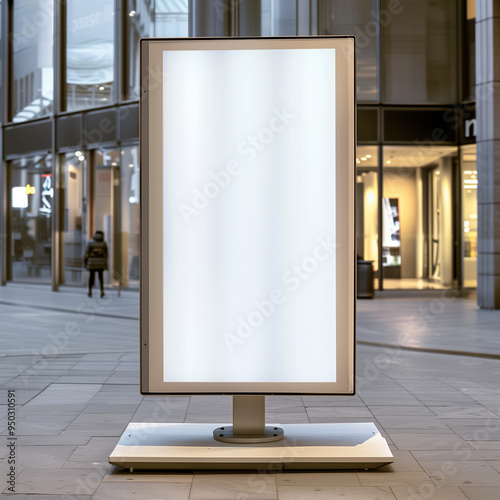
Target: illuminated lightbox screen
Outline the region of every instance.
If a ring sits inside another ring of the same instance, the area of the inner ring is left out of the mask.
[[[335,48],[266,50],[170,50],[163,53],[163,382],[333,382],[337,381],[336,294],[335,172],[336,168]]]

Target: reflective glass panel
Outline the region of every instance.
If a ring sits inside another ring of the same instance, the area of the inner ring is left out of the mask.
[[[113,102],[114,73],[115,11],[115,2],[111,0],[88,0],[84,2],[72,1],[66,3],[67,20],[66,77],[66,110],[75,110],[106,105]]]
[[[52,160],[50,155],[25,158],[11,162],[9,194],[11,217],[11,254],[12,276],[13,281],[45,282],[50,284],[51,276],[51,225],[53,206]]]
[[[261,36],[292,36],[297,34],[297,9],[296,2],[288,0],[261,0]]]
[[[121,267],[122,286],[139,286],[139,280],[140,218],[139,204],[140,200],[139,181],[139,146],[124,147],[121,153],[120,172],[120,225]]]
[[[63,215],[63,229],[61,243],[61,258],[64,263],[64,283],[79,285],[83,283],[85,279],[83,265],[83,257],[85,250],[86,222],[85,172],[86,160],[86,153],[78,151],[72,153],[68,153],[62,157],[61,183],[63,188],[64,198]]]
[[[372,261],[374,271],[378,272],[378,162],[378,147],[374,146],[358,146],[357,151],[357,181],[356,204],[356,230],[357,256],[363,260]]]
[[[125,62],[127,66],[126,73],[128,76],[128,84],[125,97],[128,99],[139,99],[139,83],[140,53],[139,40],[143,37],[150,37],[154,35],[154,0],[127,0],[127,7],[126,25],[127,35],[127,47],[128,53]]]
[[[105,240],[108,246],[108,272],[104,273],[105,284],[115,284],[120,282],[121,250],[120,237],[120,155],[118,150],[95,150],[94,155],[94,167],[95,165],[93,184],[94,209],[93,232],[98,230],[103,231]]]
[[[382,44],[383,56],[383,67],[384,101],[388,103],[456,103],[457,72],[456,63],[456,11],[458,2],[446,0],[399,0],[399,7],[384,27]],[[382,12],[387,12],[395,3],[391,0],[382,0]]]
[[[52,112],[53,90],[53,0],[15,0],[13,8],[12,58],[13,73],[11,83],[12,87],[11,100],[11,117],[13,122],[20,122],[47,115]]]
[[[477,281],[477,186],[478,188],[476,157],[476,145],[464,146],[461,151],[462,159],[461,165],[462,169],[462,245],[463,267],[463,287],[477,287]]]

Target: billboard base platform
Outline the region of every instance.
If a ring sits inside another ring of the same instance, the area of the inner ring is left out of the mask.
[[[381,435],[374,423],[336,423],[272,425],[280,425],[284,431],[284,438],[279,441],[256,444],[239,444],[216,441],[213,437],[213,431],[217,424],[173,423],[130,423],[109,458],[110,463],[128,469],[186,470],[243,469],[264,469],[269,471],[287,469],[374,469],[393,462],[393,456],[386,441]]]

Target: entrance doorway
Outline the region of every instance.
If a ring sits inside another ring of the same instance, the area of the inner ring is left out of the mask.
[[[120,231],[119,216],[119,196],[120,180],[119,171],[120,151],[114,150],[95,150],[94,155],[93,203],[94,210],[89,238],[98,230],[103,231],[108,248],[108,272],[104,274],[105,284],[121,286],[120,269],[119,236]]]
[[[93,211],[89,237],[97,230],[103,230],[109,251],[108,270],[105,276],[107,286],[128,287],[139,286],[139,244],[140,240],[139,181],[138,146],[129,146],[119,150],[98,150],[94,152],[93,197]]]
[[[456,286],[458,282],[457,269],[457,249],[458,249],[456,225],[460,215],[456,205],[456,195],[458,174],[457,163],[457,147],[436,146],[422,147],[393,146],[384,148],[384,163],[382,205],[382,272],[384,289],[414,289],[445,288]]]

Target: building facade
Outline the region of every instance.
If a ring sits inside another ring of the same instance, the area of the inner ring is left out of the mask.
[[[357,183],[357,255],[373,262],[379,289],[404,288],[476,288],[478,280],[478,175],[476,144],[476,9],[475,0],[158,0],[1,0],[1,87],[2,154],[0,223],[1,227],[1,281],[45,283],[56,291],[60,285],[82,286],[87,278],[81,263],[85,245],[95,230],[104,230],[110,249],[109,286],[137,287],[139,282],[139,166],[138,149],[139,41],[140,37],[356,35],[358,122]]]

